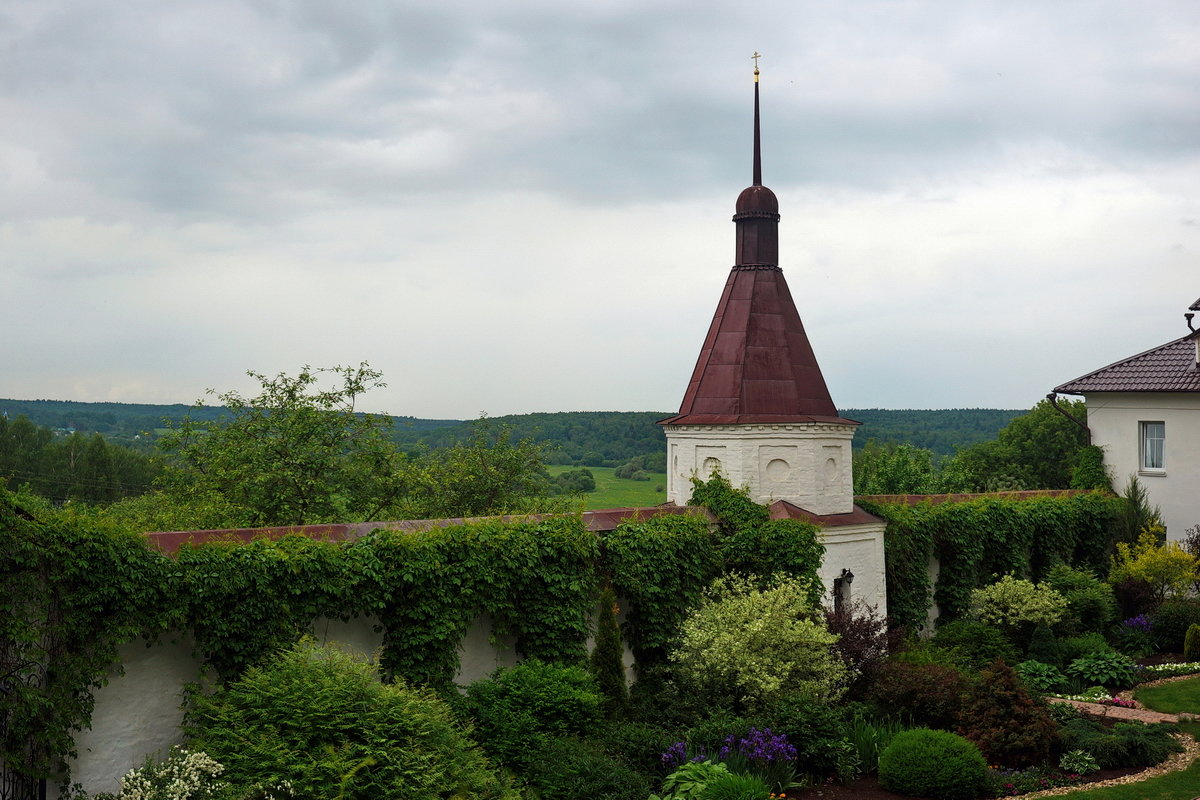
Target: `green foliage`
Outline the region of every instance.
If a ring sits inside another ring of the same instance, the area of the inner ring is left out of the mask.
[[[1055,563],[1065,562],[1082,568],[1107,569],[1116,518],[1124,500],[1095,492],[1061,497],[1039,497],[1024,499],[989,497],[962,502],[922,503],[914,506],[859,501],[869,511],[886,520],[885,543],[889,614],[897,624],[918,627],[924,624],[931,592],[947,620],[965,615],[972,590],[984,586],[993,575],[1028,574],[1040,579]],[[931,588],[926,570],[931,556],[941,562],[937,586]]]
[[[551,489],[560,494],[581,494],[591,492],[596,489],[596,481],[593,472],[585,467],[561,472],[551,478]]]
[[[1070,488],[1084,490],[1097,490],[1112,491],[1111,477],[1104,463],[1103,449],[1095,445],[1088,445],[1083,447],[1078,451],[1074,467],[1071,474]]]
[[[723,533],[730,537],[744,531],[754,530],[769,522],[769,513],[766,507],[754,501],[747,490],[734,488],[726,477],[719,473],[715,473],[706,480],[695,477],[691,478],[693,490],[689,501],[689,505],[705,507],[716,517]]]
[[[706,761],[698,761],[682,765],[663,780],[663,795],[651,795],[650,800],[699,800],[708,786],[719,777],[730,774],[728,768],[722,763]]]
[[[1018,655],[1017,650],[1009,641],[998,627],[975,620],[964,619],[952,621],[939,627],[934,638],[936,644],[953,652],[955,663],[964,670],[976,670],[984,668],[998,658],[1010,663],[1016,662]]]
[[[1161,604],[1154,613],[1152,633],[1160,649],[1167,652],[1182,652],[1187,632],[1191,625],[1200,623],[1200,600],[1193,598],[1169,598]]]
[[[601,592],[598,608],[594,647],[590,655],[589,662],[598,687],[603,696],[603,710],[607,718],[614,719],[620,716],[628,700],[628,691],[623,660],[623,647],[619,627],[615,618],[618,612],[616,596],[611,587],[605,587]]]
[[[1200,624],[1194,623],[1189,627],[1185,636],[1183,652],[1185,661],[1200,661]]]
[[[664,769],[661,755],[679,738],[674,733],[654,724],[621,720],[602,723],[589,732],[588,738],[614,757],[623,761],[642,774],[650,776],[661,775]]]
[[[1161,514],[1159,508],[1150,506],[1148,493],[1136,475],[1131,475],[1122,496],[1124,502],[1118,521],[1117,540],[1130,544],[1135,543],[1143,532],[1162,527]],[[1161,537],[1156,537],[1160,542]]]
[[[355,412],[357,397],[382,384],[381,374],[364,363],[357,366],[315,370],[305,366],[295,378],[282,373],[274,377],[248,372],[260,385],[260,393],[250,399],[233,390],[217,396],[229,417],[204,422],[187,417],[159,441],[163,451],[174,456],[167,463],[166,484],[179,495],[215,493],[245,511],[252,525],[288,525],[370,518],[389,503],[398,490],[399,455],[387,438],[390,418]],[[331,389],[316,388],[325,373],[341,384]]]
[[[818,783],[828,777],[851,778],[855,776],[839,774],[839,768],[845,764],[847,750],[853,750],[853,746],[848,740],[844,715],[841,710],[802,696],[791,696],[771,705],[760,714],[772,732],[786,734],[789,743],[797,750],[796,763]]]
[[[897,734],[906,728],[903,724],[892,718],[875,719],[867,717],[860,713],[856,713],[847,725],[847,739],[854,749],[860,772],[868,774],[877,772],[879,758]]]
[[[844,691],[847,676],[844,664],[830,651],[835,639],[818,619],[809,599],[808,583],[797,579],[780,579],[764,590],[748,578],[733,576],[717,580],[681,626],[679,647],[671,655],[681,681],[715,702],[726,698],[753,708],[790,694],[805,694],[818,699],[836,700]]]
[[[589,741],[572,737],[552,737],[541,747],[530,762],[525,775],[532,790],[540,800],[579,800],[583,798],[598,800],[645,800],[651,789],[651,781],[619,759],[614,758]]]
[[[399,674],[417,683],[444,684],[453,678],[458,666],[458,643],[480,609],[491,614],[496,633],[514,633],[520,653],[556,662],[580,662],[585,656],[584,646],[597,596],[595,568],[599,557],[598,542],[577,517],[552,517],[537,521],[505,522],[495,519],[455,526],[436,527],[420,532],[378,530],[347,547],[347,568],[355,578],[354,595],[359,607],[376,612],[385,629],[383,666],[387,674]]]
[[[1047,574],[1043,584],[1057,591],[1067,600],[1067,611],[1060,625],[1068,632],[1075,633],[1106,630],[1117,617],[1118,608],[1111,585],[1100,580],[1089,570],[1072,568],[1063,562],[1053,566]]]
[[[1110,689],[1127,687],[1134,683],[1134,664],[1128,657],[1114,652],[1102,653],[1096,652],[1076,658],[1069,663],[1066,670],[1068,674],[1088,684],[1098,684]]]
[[[1145,530],[1139,536],[1136,544],[1118,542],[1109,575],[1110,583],[1119,583],[1126,580],[1141,582],[1149,586],[1155,599],[1160,602],[1169,596],[1186,594],[1200,575],[1200,559],[1182,549],[1177,541],[1161,543],[1156,534],[1150,530]]]
[[[1035,627],[1027,649],[1029,659],[1058,667],[1064,663],[1062,648],[1049,625],[1042,624]]]
[[[1022,685],[1015,671],[1001,660],[980,671],[979,680],[970,687],[963,711],[960,732],[977,745],[990,763],[1020,768],[1040,764],[1048,758],[1056,737],[1057,727],[1044,706],[1033,698]]]
[[[1066,682],[1066,677],[1055,665],[1034,660],[1026,660],[1015,667],[1016,672],[1025,685],[1038,692],[1045,693],[1051,693],[1063,690]]]
[[[1171,735],[1179,730],[1170,724],[1146,724],[1135,722],[1118,722],[1109,729],[1085,717],[1079,717],[1064,725],[1060,733],[1063,748],[1067,750],[1081,750],[1092,756],[1102,769],[1149,767],[1159,763],[1168,757],[1171,753],[1180,752],[1182,748]]]
[[[1010,637],[1019,640],[1027,639],[1029,634],[1038,624],[1053,625],[1061,619],[1067,607],[1067,601],[1060,593],[1045,584],[1035,584],[1030,581],[1006,575],[997,582],[971,592],[970,612],[973,617],[983,622],[994,625],[1007,632]]]
[[[536,761],[545,757],[542,751],[551,738],[585,733],[600,720],[600,694],[591,675],[583,667],[554,665],[531,659],[511,668],[500,668],[491,678],[474,682],[467,688],[468,707],[477,725],[479,737],[488,753],[499,762],[523,774],[531,770]]]
[[[707,520],[699,516],[673,515],[623,522],[602,540],[615,591],[630,602],[623,629],[641,671],[656,663],[665,661],[668,650],[688,609],[698,603],[705,588],[720,571],[722,566],[717,535],[711,531]]]
[[[147,547],[143,537],[121,532],[87,528],[65,521],[65,517],[0,489],[0,612],[0,654],[5,690],[0,695],[0,758],[9,768],[37,777],[68,774],[67,759],[74,754],[73,731],[88,727],[93,709],[92,691],[103,683],[110,667],[117,659],[118,647],[142,634],[165,630],[175,598],[166,588],[169,561]]]
[[[699,796],[701,800],[767,800],[770,796],[770,787],[760,778],[754,775],[747,775],[731,773],[718,776],[710,782]]]
[[[935,493],[941,488],[934,462],[934,454],[929,450],[909,444],[895,444],[881,445],[871,438],[863,448],[854,454],[853,467],[854,494],[859,495],[921,494]]]
[[[1059,767],[1068,772],[1084,775],[1100,770],[1099,762],[1090,753],[1076,748],[1063,754],[1059,762]]]
[[[972,800],[982,795],[986,785],[987,763],[977,746],[963,737],[944,731],[918,728],[898,733],[879,759],[879,779],[884,788],[903,794],[919,797],[930,797],[939,800]]]
[[[298,797],[389,798],[516,798],[512,790],[474,746],[445,703],[428,690],[413,689],[401,682],[382,684],[374,668],[363,659],[335,649],[305,642],[246,672],[242,677],[209,695],[195,688],[189,695],[183,730],[191,745],[208,753],[226,767],[225,778],[243,791],[288,780]]]

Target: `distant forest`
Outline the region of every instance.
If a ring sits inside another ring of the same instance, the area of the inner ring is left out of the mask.
[[[546,463],[618,467],[637,457],[648,456],[646,467],[657,466],[660,454],[665,467],[665,439],[656,421],[672,414],[664,412],[566,412],[513,415],[490,418],[491,426],[508,426],[514,439],[532,439],[546,444]],[[197,420],[215,419],[226,412],[222,407],[197,407],[181,404],[165,405],[0,399],[0,416],[13,420],[21,416],[62,436],[97,433],[106,438],[137,449],[150,450],[156,435],[165,425],[164,420],[177,421],[188,415]],[[857,450],[871,440],[880,445],[905,444],[930,450],[938,457],[953,455],[956,450],[996,438],[998,432],[1026,410],[972,409],[921,410],[841,409],[842,416],[862,422],[853,442]],[[477,421],[394,417],[393,439],[406,450],[431,449],[468,441]]]

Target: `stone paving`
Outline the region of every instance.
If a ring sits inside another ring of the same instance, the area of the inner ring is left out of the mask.
[[[1092,703],[1054,698],[1049,698],[1051,702],[1070,705],[1091,716],[1112,719],[1141,721],[1147,723],[1165,722],[1174,723],[1179,721],[1177,715],[1157,712],[1142,708],[1128,708],[1103,704]]]

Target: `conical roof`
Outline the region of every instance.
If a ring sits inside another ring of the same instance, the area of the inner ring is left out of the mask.
[[[758,76],[756,68],[755,79],[753,184],[739,195],[733,220],[737,226],[735,260],[677,416],[660,421],[660,425],[770,423],[829,421],[856,424],[841,418],[833,403],[782,271],[778,265],[778,203],[773,192],[761,184]]]

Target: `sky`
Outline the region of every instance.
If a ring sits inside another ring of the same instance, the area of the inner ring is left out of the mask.
[[[388,383],[360,400],[364,410],[442,419],[550,411],[677,409],[734,257],[733,200],[751,180],[752,52],[761,52],[763,173],[781,202],[780,261],[835,403],[841,408],[1029,408],[1058,384],[1188,333],[1182,314],[1200,295],[1200,10],[1195,0],[931,2],[896,0],[713,2],[709,0],[469,1],[162,0],[0,0],[0,398],[191,404],[209,389],[255,393],[248,369],[270,375],[367,361]]]

